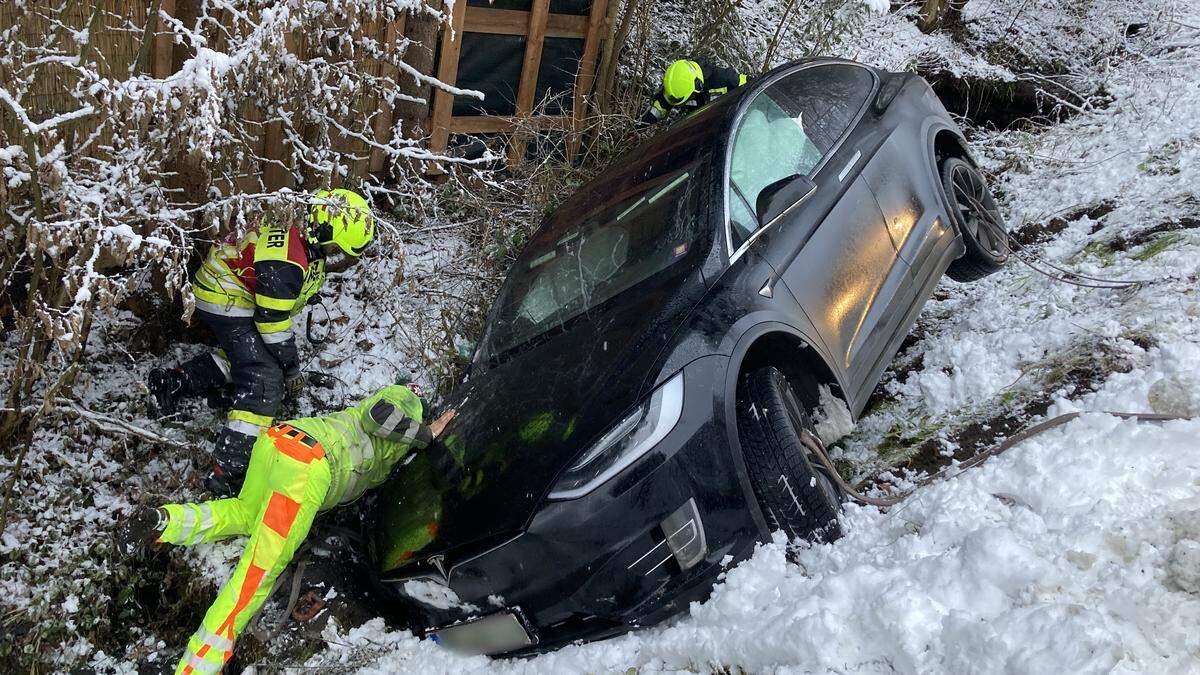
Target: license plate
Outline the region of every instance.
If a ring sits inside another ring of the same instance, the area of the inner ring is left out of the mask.
[[[535,642],[519,617],[514,612],[504,612],[433,631],[430,635],[434,641],[456,652],[469,655],[489,655],[507,652],[531,645]]]

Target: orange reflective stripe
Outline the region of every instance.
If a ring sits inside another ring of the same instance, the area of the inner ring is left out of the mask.
[[[282,537],[286,538],[302,504],[278,492],[273,492],[263,516],[262,522]]]
[[[275,448],[285,455],[303,463],[308,463],[325,457],[325,451],[320,443],[300,430],[286,424],[278,424],[267,430],[267,434],[274,442]]]
[[[237,617],[249,604],[265,576],[266,570],[250,563],[245,578],[239,591],[239,595],[234,607],[227,619],[217,630],[216,634],[227,636],[232,643],[234,636],[234,623]],[[206,643],[196,652],[196,656],[202,658],[210,651],[211,647],[210,643]],[[222,656],[222,663],[227,662],[232,655],[232,651],[225,651]],[[187,665],[183,672],[188,675],[194,671],[194,667]]]
[[[265,575],[266,570],[250,563],[235,606],[228,618],[215,632],[219,634],[227,633],[232,640],[235,619],[250,602]],[[207,652],[209,645],[205,644],[201,651],[200,656]]]

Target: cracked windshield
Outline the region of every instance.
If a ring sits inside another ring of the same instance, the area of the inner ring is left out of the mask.
[[[496,357],[583,314],[684,259],[697,238],[695,168],[694,164],[658,179],[637,194],[594,211],[579,227],[565,231],[553,225],[532,241],[516,266],[500,299],[483,343],[485,359]]]

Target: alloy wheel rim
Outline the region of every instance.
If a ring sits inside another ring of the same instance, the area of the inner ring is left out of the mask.
[[[993,256],[1002,256],[1007,248],[1007,234],[999,223],[997,215],[989,208],[987,188],[981,175],[964,164],[954,167],[951,177],[954,193],[955,206],[959,213],[965,229],[976,242]]]

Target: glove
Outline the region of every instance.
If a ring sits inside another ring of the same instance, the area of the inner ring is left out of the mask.
[[[305,379],[302,372],[298,368],[293,371],[289,371],[285,373],[285,399],[296,400],[304,389]]]

